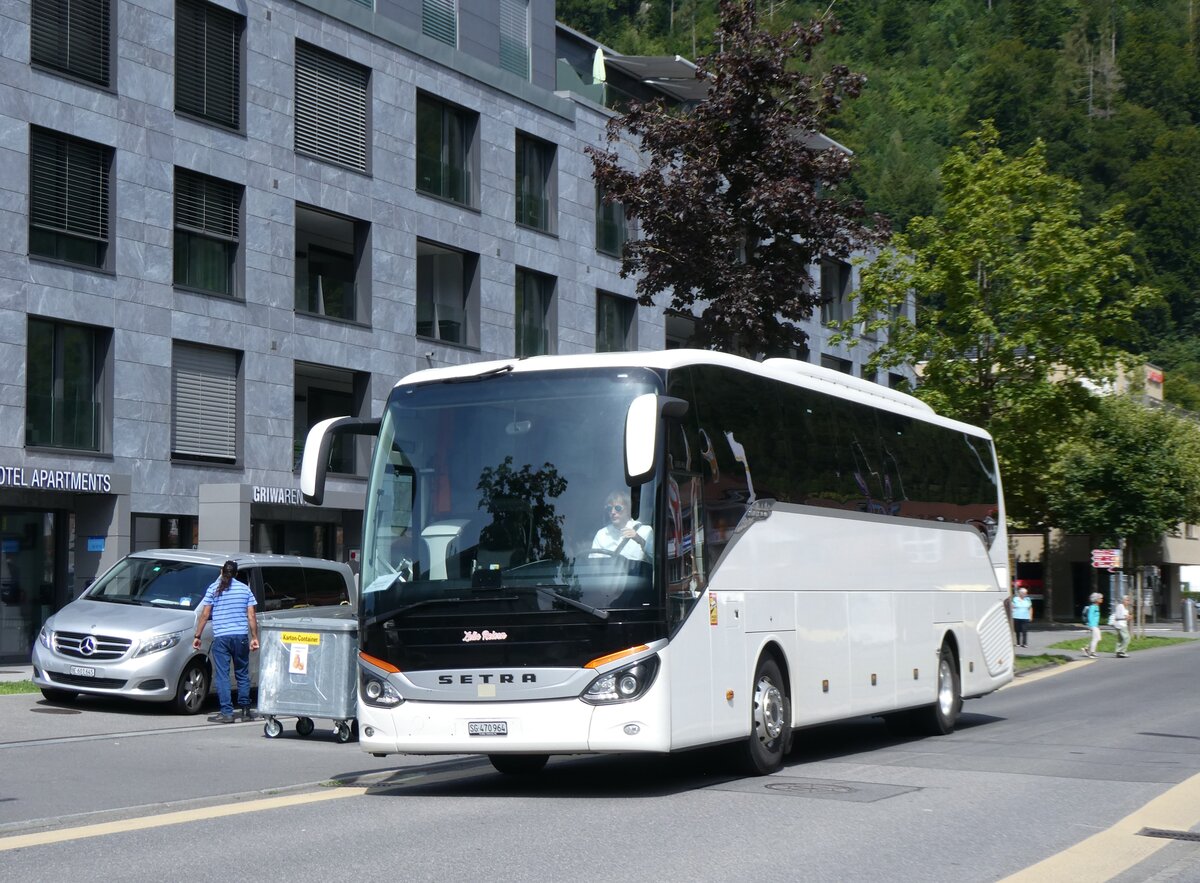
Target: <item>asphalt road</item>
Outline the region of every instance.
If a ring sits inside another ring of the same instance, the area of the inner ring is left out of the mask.
[[[381,878],[411,880],[690,880],[949,881],[1039,880],[1200,881],[1200,841],[1139,835],[1142,828],[1200,832],[1200,643],[1075,664],[1031,677],[967,705],[957,733],[947,737],[900,740],[871,718],[805,731],[781,773],[758,779],[733,778],[710,752],[669,757],[557,758],[537,778],[504,778],[479,758],[371,758],[353,745],[338,745],[327,727],[305,740],[292,732],[268,741],[257,723],[220,726],[139,707],[87,702],[65,715],[32,696],[0,697],[0,871],[6,879],[92,879],[117,873],[125,880],[287,878]]]

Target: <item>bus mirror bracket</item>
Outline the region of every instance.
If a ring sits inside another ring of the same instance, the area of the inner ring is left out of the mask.
[[[308,432],[302,456],[300,482],[302,495],[307,504],[322,505],[328,464],[334,438],[343,435],[377,435],[381,422],[380,418],[358,418],[345,416],[326,419],[318,422]]]
[[[689,405],[687,401],[679,398],[648,393],[636,397],[631,403],[627,411],[625,429],[625,466],[627,486],[633,488],[648,481],[655,473],[655,455],[658,448],[659,429],[662,418],[681,419],[687,412]]]

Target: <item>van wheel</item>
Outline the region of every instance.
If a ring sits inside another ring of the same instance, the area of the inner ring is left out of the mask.
[[[949,645],[943,644],[939,656],[937,675],[937,689],[936,700],[933,705],[914,711],[914,722],[918,730],[928,735],[946,735],[953,732],[962,707],[961,685],[956,657]]]
[[[768,656],[759,660],[754,679],[751,715],[751,731],[747,740],[735,747],[735,760],[741,771],[749,775],[767,775],[779,769],[791,744],[790,706],[779,667],[775,660]]]
[[[45,700],[52,703],[59,704],[73,704],[78,695],[77,692],[53,688],[41,688],[41,692]]]
[[[180,678],[176,693],[172,703],[175,711],[180,714],[193,715],[200,712],[207,698],[209,689],[209,678],[207,666],[203,660],[196,659],[187,666]]]

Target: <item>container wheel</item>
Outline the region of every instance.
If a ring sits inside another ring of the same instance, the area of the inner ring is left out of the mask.
[[[314,724],[311,718],[301,717],[297,721],[295,727],[298,734],[305,737],[311,735],[314,730]]]
[[[268,717],[264,727],[264,735],[269,738],[275,738],[282,734],[283,728],[282,722],[273,717]]]
[[[335,726],[335,737],[337,742],[343,744],[351,742],[354,734],[350,723],[346,721],[338,721]]]

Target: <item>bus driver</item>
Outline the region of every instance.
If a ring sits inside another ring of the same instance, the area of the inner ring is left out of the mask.
[[[633,561],[649,561],[653,550],[653,528],[630,519],[630,500],[628,494],[621,491],[615,491],[607,497],[604,507],[608,523],[597,532],[593,540],[591,557],[603,557],[602,552],[614,557],[619,555]]]

